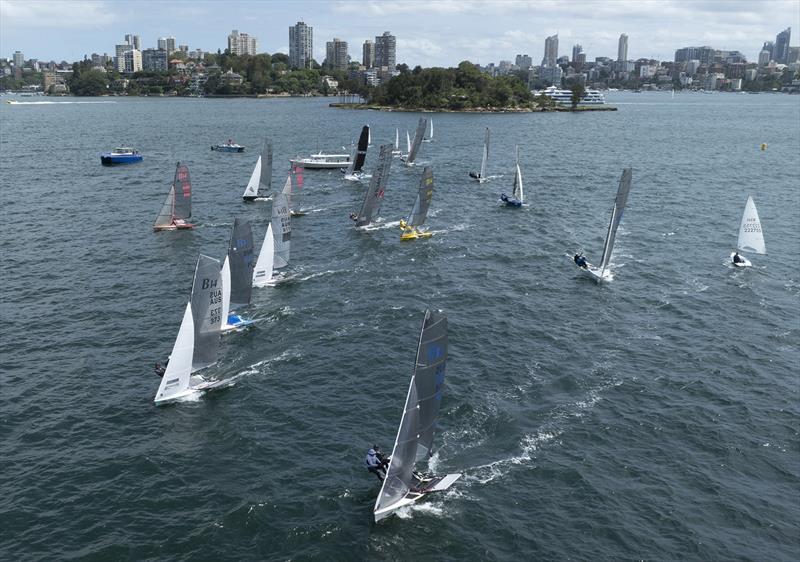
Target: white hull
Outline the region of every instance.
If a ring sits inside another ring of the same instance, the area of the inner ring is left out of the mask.
[[[736,254],[732,253],[730,255],[730,259],[733,266],[736,267],[743,268],[752,266],[751,262],[746,258],[745,257],[740,255],[740,257],[743,261],[744,262],[737,263],[733,262],[733,256]]]
[[[443,477],[431,478],[420,482],[420,486],[424,487],[424,490],[418,491],[409,491],[402,499],[387,507],[374,512],[375,521],[378,522],[387,517],[399,509],[410,505],[423,498],[429,493],[447,490],[457,480],[463,475],[461,474],[448,474]]]
[[[577,266],[581,273],[585,276],[593,280],[598,283],[605,281],[609,281],[612,279],[612,275],[609,269],[603,271],[589,264],[586,268]]]

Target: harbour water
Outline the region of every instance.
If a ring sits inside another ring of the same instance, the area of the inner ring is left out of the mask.
[[[379,228],[357,232],[347,217],[361,202],[363,186],[343,181],[338,171],[307,171],[297,203],[310,213],[293,221],[291,281],[256,291],[247,315],[258,320],[253,330],[224,338],[215,375],[236,378],[236,386],[190,403],[157,409],[152,402],[159,381],[151,366],[170,352],[187,301],[198,252],[222,259],[235,215],[251,219],[259,242],[269,221],[270,202],[245,204],[240,199],[264,136],[274,139],[276,188],[283,184],[290,157],[320,149],[338,152],[369,122],[374,143],[365,167],[374,166],[379,144],[415,127],[418,114],[363,112],[327,108],[327,100],[59,99],[52,103],[0,105],[0,163],[2,280],[0,450],[0,560],[78,559],[83,560],[608,560],[612,559],[795,560],[800,553],[800,439],[798,435],[800,343],[800,224],[800,97],[780,95],[618,94],[608,96],[620,111],[572,114],[434,114],[435,140],[423,145],[417,169],[393,164]],[[450,318],[450,354],[433,471],[465,473],[451,489],[376,525],[371,516],[380,483],[363,468],[363,455],[373,442],[391,450],[411,373],[424,308],[441,308]],[[601,287],[578,275],[570,256],[579,250],[598,261],[620,172],[633,166],[633,185],[613,260],[614,281]],[[187,162],[194,187],[194,231],[153,233],[152,224],[171,182],[176,161]],[[410,210],[423,164],[432,164],[436,186],[427,225],[437,233],[431,239],[401,243],[396,222]],[[755,267],[735,271],[728,263],[748,194],[757,202],[769,255],[750,257]],[[528,205],[519,210],[499,207],[498,195],[510,191],[518,143]],[[145,155],[142,164],[105,169],[97,154],[124,143]],[[479,186],[466,175],[478,165],[485,126],[493,130],[489,172],[497,178]],[[244,154],[212,153],[210,146],[230,138],[248,147]]]

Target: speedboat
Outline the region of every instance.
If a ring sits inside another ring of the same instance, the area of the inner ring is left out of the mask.
[[[109,152],[101,153],[100,156],[102,165],[109,166],[120,164],[130,164],[142,161],[143,157],[137,150],[127,147],[118,147]]]
[[[211,148],[212,151],[227,152],[232,152],[239,153],[244,152],[245,146],[234,143],[229,139],[226,143],[222,144],[212,145]]]

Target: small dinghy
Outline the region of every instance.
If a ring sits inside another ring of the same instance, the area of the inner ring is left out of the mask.
[[[427,126],[427,118],[420,118],[418,124],[413,141],[408,149],[408,153],[405,157],[401,157],[401,161],[407,166],[413,166],[421,144],[423,140]]]
[[[501,193],[500,200],[506,204],[506,206],[515,207],[521,207],[524,201],[521,170],[519,163],[519,149],[517,145],[516,150],[516,169],[512,195],[511,198],[504,193]]]
[[[222,288],[222,332],[239,331],[251,325],[253,321],[233,312],[237,309],[249,305],[251,300],[254,263],[252,230],[250,222],[235,218],[230,240],[228,252],[221,270]]]
[[[155,231],[183,229],[190,229],[195,226],[187,221],[191,216],[191,202],[192,190],[188,167],[178,162],[176,168],[174,179],[166,199],[157,217],[153,227]]]
[[[284,193],[275,194],[272,205],[272,216],[266,232],[252,276],[252,287],[265,287],[272,284],[274,270],[287,266],[289,262],[291,231],[291,219],[288,201]]]
[[[291,180],[293,175],[299,188],[302,187],[303,181],[303,167],[293,166],[282,191],[282,192],[286,197],[289,208],[289,213],[291,217],[299,217],[304,216],[308,213],[294,208],[293,200],[294,182]]]
[[[417,460],[428,459],[434,454],[433,443],[436,431],[436,420],[440,407],[445,377],[448,344],[447,317],[441,312],[426,310],[419,338],[414,371],[412,375],[407,396],[396,439],[379,495],[374,506],[374,517],[377,522],[387,517],[400,508],[410,505],[432,493],[446,490],[463,475],[458,473],[439,476],[421,474],[414,469]]]
[[[271,139],[265,140],[263,149],[257,160],[252,173],[242,197],[244,201],[264,201],[269,199],[271,189],[273,152]]]
[[[609,265],[614,246],[616,234],[626,206],[627,200],[631,185],[632,173],[632,168],[627,168],[623,170],[613,208],[607,234],[604,245],[602,257],[599,266],[595,266],[590,263],[581,254],[577,254],[572,258],[576,265],[582,273],[598,282],[611,280],[611,273]]]
[[[408,218],[400,221],[400,227],[402,231],[400,240],[414,240],[420,238],[428,238],[432,236],[432,232],[420,228],[425,222],[432,197],[434,186],[432,170],[431,166],[426,166],[424,169],[413,208]]]
[[[392,158],[391,154],[392,148],[391,143],[380,147],[379,157],[378,162],[365,192],[361,208],[358,213],[352,213],[351,218],[355,223],[355,227],[362,227],[370,224],[379,213],[388,180]]]
[[[469,177],[481,183],[488,181],[487,172],[487,168],[489,151],[490,141],[490,129],[487,127],[485,131],[485,135],[480,172],[469,172]]]
[[[143,159],[142,155],[135,149],[127,147],[118,147],[109,152],[100,153],[101,164],[105,166],[121,165],[141,162]]]
[[[402,152],[399,146],[399,130],[400,129],[396,128],[396,135],[395,139],[394,148],[392,151],[392,157],[402,157]],[[408,145],[410,150],[410,138],[408,138]]]
[[[732,264],[736,267],[751,267],[751,262],[745,257],[740,255],[738,251],[742,251],[765,255],[766,251],[762,228],[755,204],[751,195],[748,197],[740,225],[739,234],[737,244],[737,252],[731,253],[730,257]]]

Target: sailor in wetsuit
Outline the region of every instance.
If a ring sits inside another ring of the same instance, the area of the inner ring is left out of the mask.
[[[481,177],[480,173],[474,172],[469,172],[469,176],[474,179],[481,179]]]
[[[155,369],[154,367],[155,372],[159,377],[163,377],[164,374],[166,370],[166,366],[167,365],[163,366],[158,362],[155,363]]]
[[[388,465],[388,461],[384,459],[382,454],[375,448],[370,448],[365,459],[365,464],[369,472],[376,474],[380,481],[384,480],[386,473],[386,466]]]
[[[733,263],[735,264],[744,263],[744,259],[737,253],[739,252],[735,252],[733,256]]]
[[[573,259],[576,264],[580,267],[585,269],[588,265],[585,257],[580,254],[575,254]]]
[[[509,201],[508,196],[504,193],[502,193],[500,197],[500,200],[506,203],[510,202]]]

